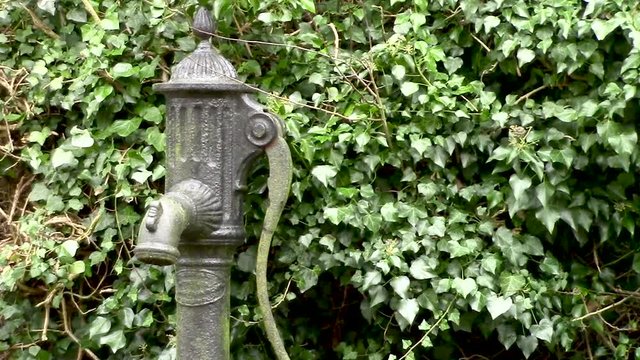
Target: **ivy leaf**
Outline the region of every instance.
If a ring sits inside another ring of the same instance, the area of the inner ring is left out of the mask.
[[[64,250],[63,255],[64,256],[74,257],[79,246],[78,242],[74,240],[66,240],[61,244],[61,248]]]
[[[406,70],[404,66],[402,65],[397,64],[393,66],[391,71],[393,76],[398,80],[402,80],[405,76]]]
[[[134,74],[133,67],[130,63],[117,63],[112,69],[111,73],[114,78],[125,77],[129,77],[133,75]]]
[[[73,275],[81,274],[85,272],[85,265],[84,261],[80,260],[78,260],[71,264],[69,271],[70,274]]]
[[[528,359],[533,352],[534,352],[538,345],[538,339],[534,336],[528,336],[526,337],[522,335],[518,337],[517,344],[526,358]]]
[[[302,8],[311,13],[315,13],[316,11],[315,5],[313,0],[300,0],[300,4]]]
[[[510,309],[513,304],[513,300],[509,297],[498,297],[493,295],[488,298],[487,303],[487,309],[494,320],[503,314],[510,310]]]
[[[399,301],[398,312],[404,320],[406,320],[409,325],[412,324],[415,318],[419,311],[419,305],[416,299],[403,299]]]
[[[51,165],[55,168],[59,168],[65,166],[70,166],[74,165],[77,161],[74,156],[72,152],[64,150],[60,148],[57,148],[53,150],[51,157]]]
[[[445,224],[444,218],[440,217],[435,217],[433,218],[432,219],[432,224],[427,229],[427,234],[433,236],[444,237],[446,229]]]
[[[363,280],[363,284],[362,286],[363,290],[366,290],[372,286],[375,285],[379,284],[382,280],[382,276],[380,272],[376,270],[371,270],[366,273]]]
[[[453,281],[452,286],[457,292],[465,298],[473,292],[477,290],[477,286],[476,282],[471,278],[464,278],[466,279],[459,278],[455,278]]]
[[[518,336],[513,324],[508,324],[504,323],[497,326],[498,335],[498,339],[503,345],[507,351],[516,341]]]
[[[500,20],[498,17],[489,15],[491,16],[484,17],[484,24],[485,32],[488,33],[494,28],[498,26],[500,24]]]
[[[99,345],[108,345],[114,354],[119,350],[125,347],[126,343],[126,338],[124,334],[123,330],[119,330],[108,334],[104,336],[99,339]]]
[[[543,209],[536,212],[535,217],[548,229],[549,233],[553,233],[554,228],[557,221],[561,218],[561,214],[556,210],[551,208]]]
[[[99,335],[107,333],[111,328],[111,321],[105,317],[97,316],[91,323],[89,330],[89,338],[93,338]]]
[[[509,296],[523,289],[526,284],[526,280],[524,276],[519,274],[502,274],[500,277],[500,286],[502,291],[505,296]]]
[[[427,260],[422,257],[412,261],[409,271],[412,277],[418,280],[424,280],[436,277],[436,274],[433,273],[431,267],[428,265]]]
[[[398,211],[394,204],[390,202],[383,205],[380,210],[380,214],[381,214],[383,219],[388,222],[393,222],[397,220],[398,216]]]
[[[603,40],[622,23],[625,21],[617,17],[615,17],[607,20],[595,19],[592,24],[591,27],[598,40]]]
[[[128,120],[117,120],[109,127],[109,131],[116,134],[121,137],[127,137],[138,129],[140,125],[142,120],[140,117],[138,117]]]
[[[410,281],[408,277],[404,276],[400,276],[393,278],[390,282],[390,284],[394,290],[402,299],[406,299],[407,297],[410,284]]]
[[[94,142],[90,132],[86,129],[80,129],[74,126],[70,132],[72,136],[71,139],[71,145],[75,147],[82,148],[87,148],[93,146]]]
[[[514,198],[518,201],[522,198],[522,196],[525,192],[527,190],[531,187],[532,183],[531,179],[525,176],[521,177],[514,173],[509,179],[509,183],[513,191]]]
[[[530,330],[532,335],[539,339],[547,342],[551,342],[553,334],[553,324],[551,320],[547,318],[544,318],[537,324],[531,326]]]
[[[37,5],[40,9],[45,11],[52,15],[55,15],[56,9],[56,4],[57,0],[37,0]]]
[[[520,48],[517,53],[518,65],[521,67],[526,64],[532,61],[535,57],[535,52],[529,49],[525,48]]]
[[[407,97],[412,95],[418,91],[419,90],[419,86],[418,84],[413,82],[406,81],[402,83],[401,87],[401,91],[403,95],[407,96]]]
[[[320,165],[313,168],[311,172],[313,176],[317,179],[326,187],[328,187],[330,181],[335,178],[338,172],[334,166],[328,165]]]

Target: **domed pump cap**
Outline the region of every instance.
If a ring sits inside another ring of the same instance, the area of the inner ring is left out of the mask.
[[[169,92],[173,90],[183,90],[187,89],[194,90],[231,90],[235,88],[243,88],[247,87],[237,79],[237,74],[235,69],[230,62],[226,59],[210,44],[210,40],[215,30],[216,25],[210,13],[204,7],[200,7],[197,11],[194,17],[193,27],[193,33],[200,38],[200,42],[194,52],[185,58],[173,67],[170,80],[166,83],[161,84],[157,84],[153,87],[160,92]]]

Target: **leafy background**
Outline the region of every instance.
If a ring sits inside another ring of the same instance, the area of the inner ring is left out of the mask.
[[[242,79],[260,89],[260,100],[286,122],[295,168],[292,194],[274,242],[270,274],[270,290],[281,332],[293,359],[617,359],[640,358],[638,316],[640,311],[639,196],[640,153],[638,143],[640,44],[640,5],[630,0],[428,0],[406,1],[218,0],[207,4],[220,20],[215,45],[238,69]],[[131,260],[136,228],[146,204],[164,190],[164,99],[151,90],[151,84],[169,79],[170,67],[196,47],[188,23],[198,1],[0,0],[0,169],[0,359],[174,359],[175,324],[172,269],[142,265]],[[270,359],[270,352],[257,315],[253,273],[256,242],[265,205],[266,164],[262,161],[255,169],[246,203],[247,244],[239,249],[232,277],[232,351],[234,359]]]

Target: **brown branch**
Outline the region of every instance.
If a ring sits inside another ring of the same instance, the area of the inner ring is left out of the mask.
[[[89,349],[83,348],[80,341],[73,333],[70,327],[69,322],[68,315],[66,307],[66,301],[63,296],[61,303],[62,314],[63,320],[63,325],[64,331],[79,347],[79,351],[84,351],[88,356],[94,360],[101,360]]]
[[[548,88],[548,85],[543,85],[539,87],[538,87],[527,93],[518,98],[514,104],[515,105],[516,105],[522,101],[527,99],[540,91],[544,90],[544,89]]]
[[[33,23],[35,27],[41,30],[47,35],[52,38],[57,39],[61,38],[60,37],[60,36],[54,32],[54,31],[41,21],[35,13],[23,4],[20,4],[29,14],[31,16]]]
[[[99,24],[101,21],[100,17],[99,16],[95,10],[93,6],[89,0],[82,0],[84,6],[87,11],[91,16],[95,22]]]

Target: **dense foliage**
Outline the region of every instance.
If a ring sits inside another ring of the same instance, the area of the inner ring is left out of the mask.
[[[640,7],[635,0],[428,0],[407,1],[217,0],[210,4],[220,20],[215,46],[238,67],[243,79],[261,89],[261,100],[285,121],[295,164],[293,191],[273,245],[270,291],[281,330],[293,359],[377,359],[530,358],[615,359],[640,358],[638,316],[640,312],[640,238],[639,133]],[[146,203],[161,193],[164,174],[163,97],[152,92],[151,84],[169,79],[169,67],[196,47],[188,23],[197,1],[31,0],[0,0],[0,169],[0,350],[10,359],[173,359],[174,313],[172,268],[149,267],[130,260],[136,228]],[[247,203],[247,243],[238,253],[232,281],[232,350],[235,359],[268,359],[270,351],[259,325],[252,272],[265,195],[266,169],[263,161],[253,173]]]

